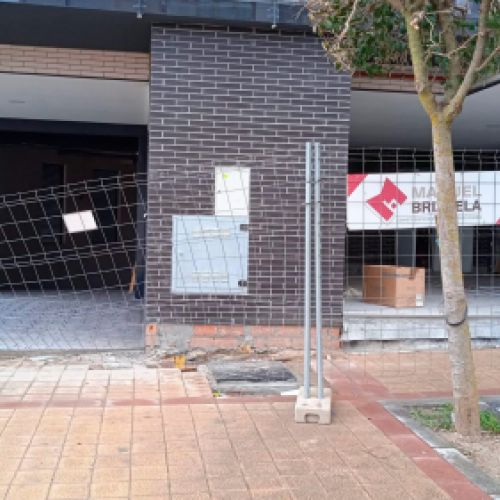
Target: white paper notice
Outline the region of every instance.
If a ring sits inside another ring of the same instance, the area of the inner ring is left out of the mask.
[[[63,214],[63,218],[66,228],[69,233],[75,233],[95,230],[97,229],[97,225],[94,217],[92,211],[88,210],[87,211],[73,212],[74,213]]]
[[[238,216],[248,216],[249,210],[249,204],[250,168],[236,167],[217,167],[215,170],[215,215]]]

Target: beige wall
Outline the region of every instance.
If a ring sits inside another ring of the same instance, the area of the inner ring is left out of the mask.
[[[0,44],[0,72],[86,77],[93,78],[120,79],[142,81],[149,81],[149,53],[89,50],[11,45]]]

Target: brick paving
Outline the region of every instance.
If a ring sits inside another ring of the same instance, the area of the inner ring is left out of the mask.
[[[364,353],[356,354],[352,353],[336,356],[335,364],[341,368],[344,373],[363,373],[376,379],[381,384],[394,396],[410,397],[425,394],[431,396],[451,393],[451,374],[448,352],[424,351],[426,352],[400,352]],[[500,386],[500,349],[483,349],[475,351],[474,355],[478,385],[483,394],[498,394]]]
[[[94,369],[86,363],[44,365],[40,363],[14,359],[0,363],[0,408],[50,407],[67,406],[116,406],[157,405],[187,398],[212,398],[212,392],[204,376],[197,372],[181,372],[175,369],[151,369],[141,365],[135,365],[131,368],[117,369]]]
[[[52,364],[46,366],[23,360],[0,361],[0,498],[17,499],[159,498],[166,499],[196,498],[235,499],[245,498],[348,499],[404,499],[486,498],[484,494],[388,413],[377,401],[392,397],[392,389],[410,391],[379,371],[380,355],[355,356],[340,354],[326,364],[326,377],[333,385],[335,395],[333,424],[329,426],[295,424],[293,420],[293,397],[212,398],[209,386],[200,374],[164,368],[148,368],[138,365],[125,369],[91,369],[87,364]],[[434,380],[434,367],[440,374],[445,358],[424,368],[427,353],[415,355],[422,383],[412,392],[421,394],[426,387],[446,391],[446,385],[424,384],[425,379]],[[500,351],[483,351],[480,355],[492,360],[500,361]],[[492,391],[494,386],[481,376],[481,385]],[[400,366],[402,380],[408,367],[403,361]],[[394,363],[390,373],[398,368]]]

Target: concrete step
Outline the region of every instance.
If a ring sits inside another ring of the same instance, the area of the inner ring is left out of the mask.
[[[447,338],[446,326],[443,318],[434,316],[400,316],[366,315],[345,315],[343,325],[342,342],[356,341],[417,340],[442,340]],[[470,316],[469,321],[472,338],[477,339],[500,340],[500,317],[496,316],[487,317],[483,316]]]

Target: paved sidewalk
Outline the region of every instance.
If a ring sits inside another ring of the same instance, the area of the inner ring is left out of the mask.
[[[19,359],[19,360],[0,361],[0,408],[22,408],[42,406],[117,406],[121,405],[130,406],[161,404],[167,401],[171,402],[188,397],[199,397],[212,398],[212,393],[204,376],[196,372],[181,372],[175,369],[150,369],[138,364],[130,368],[110,369],[95,369],[84,363],[43,365],[39,362]]]
[[[365,374],[374,378],[395,396],[406,397],[418,397],[446,395],[451,392],[451,371],[448,353],[443,351],[425,351],[421,352],[387,352],[363,354],[348,353],[335,357],[335,364],[346,373],[353,371]],[[474,352],[474,356],[478,386],[483,394],[500,394],[500,349],[482,349]]]
[[[380,363],[379,355],[356,356],[340,354],[326,364],[326,377],[333,382],[335,395],[333,424],[329,426],[295,424],[293,420],[293,398],[233,398],[213,399],[206,381],[197,373],[182,373],[173,369],[153,369],[137,366],[132,369],[94,370],[83,364],[40,366],[36,363],[0,360],[0,499],[88,498],[188,498],[243,499],[247,498],[346,499],[442,499],[447,498],[482,499],[484,494],[383,409],[376,400],[392,398],[394,389],[403,392],[393,376],[398,368],[404,378],[408,365],[394,361],[389,372],[377,373]],[[421,370],[420,379],[435,380],[431,365],[424,366],[427,358],[415,355]],[[499,366],[500,351],[487,351],[488,356]],[[500,389],[500,379],[496,385],[488,384],[488,390]]]

